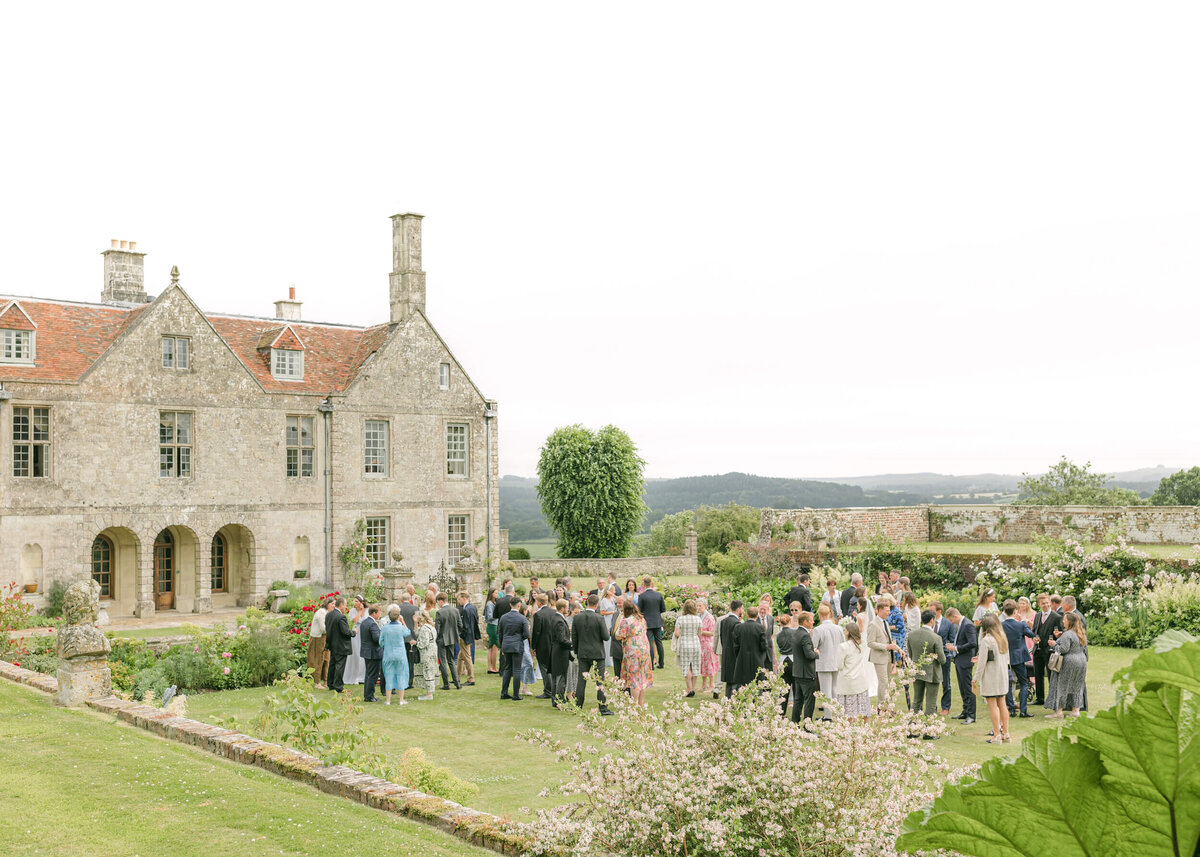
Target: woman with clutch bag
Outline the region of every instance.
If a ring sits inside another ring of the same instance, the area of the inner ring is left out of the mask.
[[[1049,645],[1053,647],[1048,666],[1050,686],[1045,703],[1046,708],[1053,709],[1053,713],[1045,716],[1052,719],[1064,718],[1064,709],[1069,709],[1072,716],[1077,716],[1086,697],[1087,649],[1086,633],[1079,615],[1067,611],[1063,616],[1063,633],[1058,639],[1050,638]]]
[[[971,689],[986,698],[992,726],[992,736],[986,743],[1011,743],[1009,732],[1009,714],[1005,699],[1009,686],[1009,667],[1008,642],[1000,621],[995,613],[987,613],[981,617],[978,654]]]

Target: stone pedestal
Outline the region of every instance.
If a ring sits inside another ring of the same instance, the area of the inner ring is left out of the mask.
[[[151,618],[155,615],[156,609],[155,604],[153,600],[140,601],[135,604],[133,611],[135,617],[143,619]]]
[[[486,577],[485,570],[478,562],[458,564],[454,569],[457,588],[457,592],[467,592],[470,602],[481,608],[486,594]]]
[[[411,583],[415,583],[415,574],[411,568],[388,568],[381,572],[383,592],[386,604],[399,603],[400,598],[404,595],[407,586]]]
[[[211,596],[198,596],[194,601],[192,613],[210,613],[214,611],[213,601]]]
[[[269,606],[270,613],[282,613],[282,608],[284,603],[290,595],[289,591],[285,589],[283,590],[273,590],[268,592]]]
[[[55,704],[72,707],[84,705],[86,700],[111,696],[111,673],[107,663],[107,656],[99,655],[90,657],[77,657],[63,662],[63,666],[57,671],[58,691],[55,697]]]
[[[109,625],[111,621],[108,611],[105,607],[101,606],[97,611],[96,626],[99,627],[103,627]]]

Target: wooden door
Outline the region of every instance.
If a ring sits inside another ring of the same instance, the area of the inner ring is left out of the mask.
[[[154,589],[155,605],[157,610],[173,609],[175,605],[175,542],[169,531],[164,529],[156,538],[154,548]]]

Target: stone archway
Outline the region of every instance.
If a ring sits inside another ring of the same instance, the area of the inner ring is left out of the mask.
[[[138,602],[139,585],[140,541],[133,531],[124,527],[111,526],[95,534],[88,548],[87,559],[87,573],[101,585],[101,600],[111,615],[131,615]]]
[[[213,563],[217,558],[218,543],[223,551],[225,586],[223,590],[212,588],[212,603],[214,608],[255,605],[260,599],[257,593],[257,551],[256,540],[251,530],[242,524],[231,523],[223,526],[217,530],[209,547],[209,560],[207,564],[210,571],[210,581],[215,578]]]

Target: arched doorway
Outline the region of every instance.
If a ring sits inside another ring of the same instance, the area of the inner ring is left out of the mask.
[[[177,560],[175,539],[169,529],[162,529],[155,538],[153,560],[153,589],[156,611],[174,609],[175,601]]]
[[[133,532],[123,527],[108,527],[95,535],[86,548],[84,559],[87,572],[101,587],[101,600],[107,602],[105,606],[111,616],[131,614],[138,600],[137,590],[139,579],[139,540]]]
[[[256,596],[254,590],[256,559],[255,537],[248,528],[240,524],[228,524],[221,527],[214,536],[210,553],[210,568],[212,572],[212,595],[214,607],[248,606],[255,603],[262,595]],[[223,588],[218,588],[219,581],[224,584]],[[219,559],[222,565],[217,565]]]
[[[101,534],[94,538],[91,550],[91,575],[100,587],[100,600],[113,600],[116,594],[116,576],[115,571],[116,547],[108,536]]]

